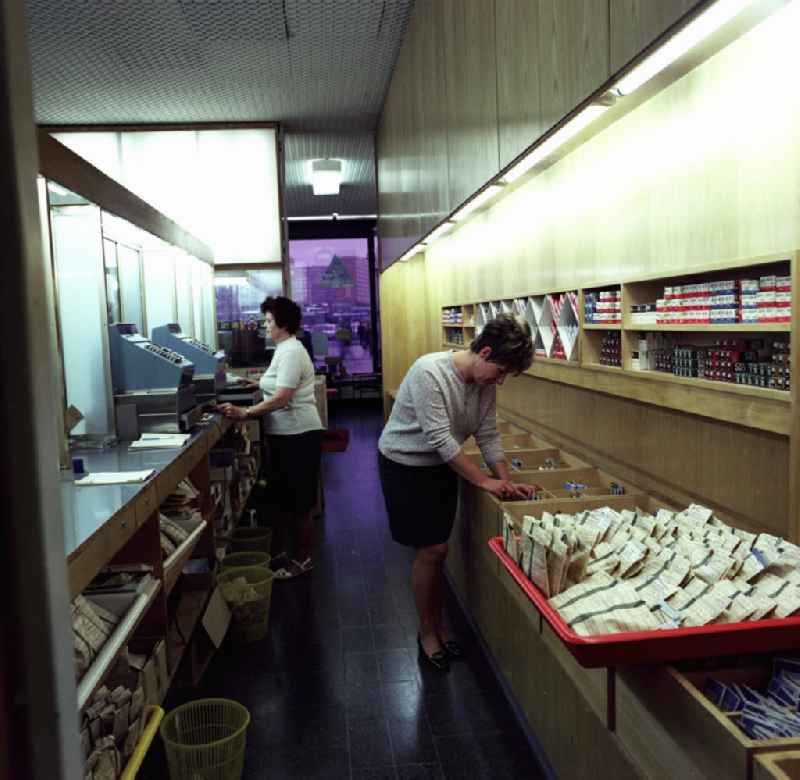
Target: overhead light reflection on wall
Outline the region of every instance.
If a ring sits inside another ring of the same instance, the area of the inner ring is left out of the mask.
[[[753,3],[753,0],[718,0],[713,5],[668,40],[614,85],[614,89],[621,95],[629,95],[682,56]]]
[[[511,183],[526,173],[539,163],[551,155],[589,125],[607,110],[609,106],[598,104],[590,104],[539,145],[502,176],[502,180],[507,183]]]

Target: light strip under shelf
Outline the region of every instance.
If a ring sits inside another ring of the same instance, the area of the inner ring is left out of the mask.
[[[509,183],[515,181],[570,140],[606,111],[609,106],[593,103],[587,106],[552,135],[539,145],[502,176],[502,181]]]
[[[406,262],[412,258],[412,257],[421,252],[424,251],[425,247],[422,243],[416,245],[399,258],[399,262]]]
[[[441,224],[426,237],[423,239],[421,243],[427,246],[429,245],[437,239],[450,231],[455,226],[455,222],[447,221]]]
[[[498,184],[491,184],[482,191],[452,216],[451,221],[458,222],[464,219],[476,210],[488,202],[502,191],[502,186]]]
[[[718,0],[714,4],[670,38],[666,42],[615,84],[613,89],[621,95],[629,95],[752,4],[753,0]]]

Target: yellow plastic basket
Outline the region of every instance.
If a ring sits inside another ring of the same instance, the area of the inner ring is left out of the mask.
[[[232,615],[230,631],[233,640],[244,643],[253,642],[264,638],[268,631],[269,614],[274,574],[268,567],[228,568],[219,574],[218,581],[222,594],[230,609]]]
[[[265,552],[257,551],[248,551],[231,553],[225,556],[220,565],[222,571],[234,568],[251,567],[268,568],[271,559],[270,555]]]
[[[233,552],[238,552],[259,551],[267,553],[271,553],[272,528],[264,527],[239,527],[233,530],[231,537],[232,548]]]
[[[166,715],[161,724],[160,732],[165,748],[171,780],[240,780],[244,761],[247,728],[250,722],[250,715],[247,709],[237,702],[225,699],[201,699],[178,707]]]
[[[120,780],[134,780],[142,764],[153,739],[164,716],[164,710],[160,707],[152,705],[145,706],[145,712],[148,713],[147,723],[140,737],[136,747],[128,762],[120,776]]]

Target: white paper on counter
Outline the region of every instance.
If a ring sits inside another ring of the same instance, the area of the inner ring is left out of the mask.
[[[76,486],[90,486],[120,484],[138,483],[146,480],[154,473],[154,469],[149,469],[145,470],[121,472],[97,472],[91,473],[79,480],[74,481]]]

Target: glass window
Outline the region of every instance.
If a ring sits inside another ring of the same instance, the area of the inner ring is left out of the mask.
[[[371,373],[376,370],[372,329],[369,259],[367,238],[352,239],[296,240],[289,243],[290,265],[293,297],[303,310],[303,325],[311,334],[315,360],[318,365],[326,365],[333,376]]]
[[[282,274],[280,268],[261,271],[244,271],[216,272],[214,280],[219,347],[226,352],[231,366],[263,366],[266,362],[266,339],[260,306],[265,297],[281,295],[283,287]]]

